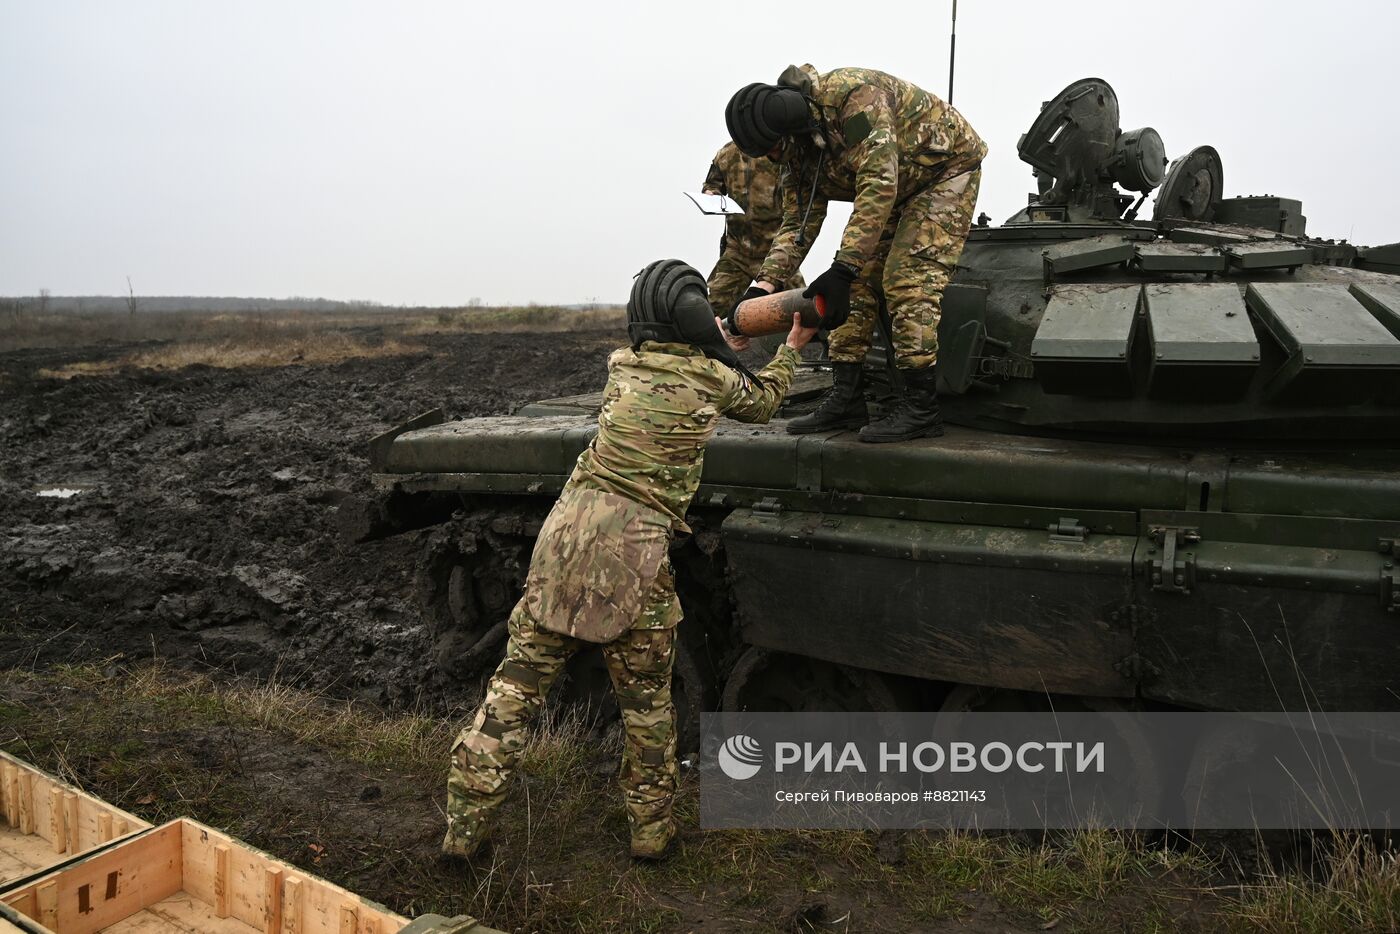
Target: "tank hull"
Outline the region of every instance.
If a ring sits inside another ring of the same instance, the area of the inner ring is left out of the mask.
[[[1394,552],[1400,529],[1400,447],[1382,446],[1346,453],[1315,445],[1195,446],[1047,438],[955,427],[942,439],[883,446],[861,444],[853,433],[793,437],[775,426],[723,426],[710,445],[695,507],[719,533],[739,637],[747,644],[899,676],[1035,692],[1142,699],[1191,708],[1258,710],[1377,710],[1397,707],[1395,670],[1400,670]],[[378,469],[379,483],[404,495],[443,494],[548,500],[558,492],[595,429],[591,414],[465,420],[409,430],[393,438]],[[561,400],[541,408],[559,412],[571,404]]]

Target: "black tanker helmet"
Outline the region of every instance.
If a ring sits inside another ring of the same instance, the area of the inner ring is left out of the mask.
[[[723,363],[761,386],[761,380],[746,368],[725,341],[716,323],[713,310],[708,300],[706,280],[697,270],[679,259],[665,259],[650,263],[635,276],[627,306],[628,332],[632,348],[638,350],[644,341],[689,343],[711,358]]]
[[[748,156],[756,158],[766,155],[783,139],[811,128],[812,122],[806,99],[801,92],[793,88],[760,83],[754,83],[742,88],[731,97],[725,112],[726,122],[730,136],[738,148]]]

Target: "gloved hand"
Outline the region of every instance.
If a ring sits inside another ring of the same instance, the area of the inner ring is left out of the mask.
[[[754,284],[743,293],[731,308],[726,320],[729,333],[740,337],[735,322],[735,313],[740,304],[751,299],[767,296],[771,292]]]
[[[841,326],[847,319],[850,309],[850,287],[857,274],[856,270],[847,264],[835,261],[828,270],[817,277],[802,294],[804,298],[822,297],[824,305],[822,323],[824,329],[833,330]]]

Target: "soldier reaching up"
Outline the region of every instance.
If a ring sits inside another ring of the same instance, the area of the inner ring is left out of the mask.
[[[707,281],[710,302],[717,315],[726,315],[740,296],[755,278],[767,255],[782,218],[782,192],[779,166],[766,157],[750,157],[729,141],[716,153],[702,188],[705,193],[725,195],[735,201],[746,213],[726,217],[725,230],[720,243],[720,255]],[[806,285],[800,273],[796,271],[780,288],[796,288]]]
[[[661,858],[676,835],[671,806],[677,783],[675,722],[670,689],[676,627],[682,615],[667,552],[673,533],[690,531],[683,518],[700,482],[704,451],[721,414],[746,422],[766,422],[777,410],[793,377],[800,349],[816,334],[795,316],[786,342],[756,378],[743,367],[736,354],[747,342],[724,336],[706,297],[705,281],[695,269],[676,259],[652,263],[637,275],[627,306],[630,346],[612,353],[597,434],[582,455],[538,536],[522,597],[510,616],[507,654],[491,679],[483,703],[451,749],[444,855],[472,857],[488,835],[530,727],[558,673],[572,654],[590,643],[601,643],[627,734],[620,775],[635,858]]]

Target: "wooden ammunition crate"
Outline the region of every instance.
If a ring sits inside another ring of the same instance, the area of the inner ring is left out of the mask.
[[[410,921],[331,883],[308,874],[206,826],[182,817],[27,881],[0,894],[0,901],[22,916],[20,930],[57,934],[88,934],[92,932],[265,932],[269,934],[398,934]]]
[[[152,826],[145,821],[72,787],[20,760],[0,752],[0,888],[15,880],[53,866],[115,840]]]

